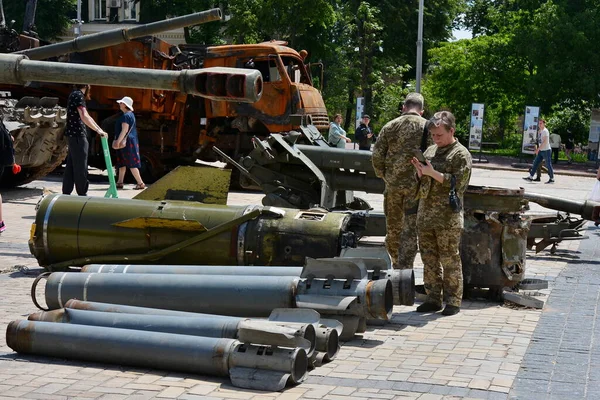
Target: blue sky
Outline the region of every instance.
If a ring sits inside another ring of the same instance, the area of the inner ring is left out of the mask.
[[[465,39],[470,39],[472,38],[472,34],[471,31],[465,30],[453,30],[453,34],[456,40]]]

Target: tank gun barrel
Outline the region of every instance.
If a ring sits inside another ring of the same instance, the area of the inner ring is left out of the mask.
[[[262,77],[259,70],[218,67],[190,70],[175,71],[91,65],[29,60],[26,56],[11,54],[0,54],[0,83],[24,85],[31,81],[95,85],[176,91],[217,100],[253,103],[259,100],[262,94]]]
[[[147,36],[174,29],[220,20],[222,16],[219,8],[215,8],[209,10],[174,18],[128,28],[121,28],[93,34],[81,36],[75,39],[50,45],[20,51],[16,53],[25,55],[32,60],[40,60],[64,54],[76,52],[82,52],[112,46],[129,41],[136,38]]]
[[[600,208],[600,203],[587,200],[588,201],[578,201],[568,200],[552,196],[542,194],[530,193],[524,192],[524,198],[528,200],[544,207],[559,211],[566,212],[570,214],[580,215],[584,219],[597,222],[599,220]]]

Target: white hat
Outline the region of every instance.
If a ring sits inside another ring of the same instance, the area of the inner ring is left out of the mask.
[[[116,101],[118,103],[122,103],[126,105],[131,111],[134,111],[133,106],[133,101],[131,97],[126,96],[121,99]]]

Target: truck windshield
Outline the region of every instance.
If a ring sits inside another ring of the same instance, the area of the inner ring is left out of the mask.
[[[271,58],[249,58],[242,63],[244,68],[256,69],[260,71],[262,75],[264,82],[277,82],[281,81],[281,78],[275,59]]]
[[[293,83],[301,83],[310,85],[311,83],[303,64],[299,59],[292,57],[281,57],[282,60],[287,72],[290,79]]]

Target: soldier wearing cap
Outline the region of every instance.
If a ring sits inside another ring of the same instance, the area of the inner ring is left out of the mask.
[[[364,113],[362,116],[361,122],[355,133],[355,137],[359,145],[359,150],[364,150],[371,151],[371,145],[374,140],[373,139],[374,134],[373,134],[369,125],[370,120],[370,116]]]
[[[423,139],[424,129],[426,120],[422,117],[424,100],[422,95],[418,93],[410,93],[403,103],[401,116],[387,123],[381,130],[373,148],[372,162],[376,175],[384,180],[385,184],[384,201],[384,210],[386,217],[386,248],[391,258],[393,269],[407,269],[412,268],[417,251],[417,237],[416,220],[418,180],[415,175],[411,162],[415,149],[419,148]]]
[[[454,315],[460,311],[463,291],[463,282],[462,267],[459,249],[464,222],[463,197],[471,176],[472,162],[470,152],[454,138],[455,126],[455,117],[446,110],[435,114],[428,125],[434,144],[423,153],[427,164],[423,164],[414,157],[411,162],[415,166],[420,182],[417,220],[420,252],[424,267],[424,283],[427,300],[417,308],[417,312],[434,312],[442,309],[442,296],[446,297],[446,306],[442,312],[443,315]]]

